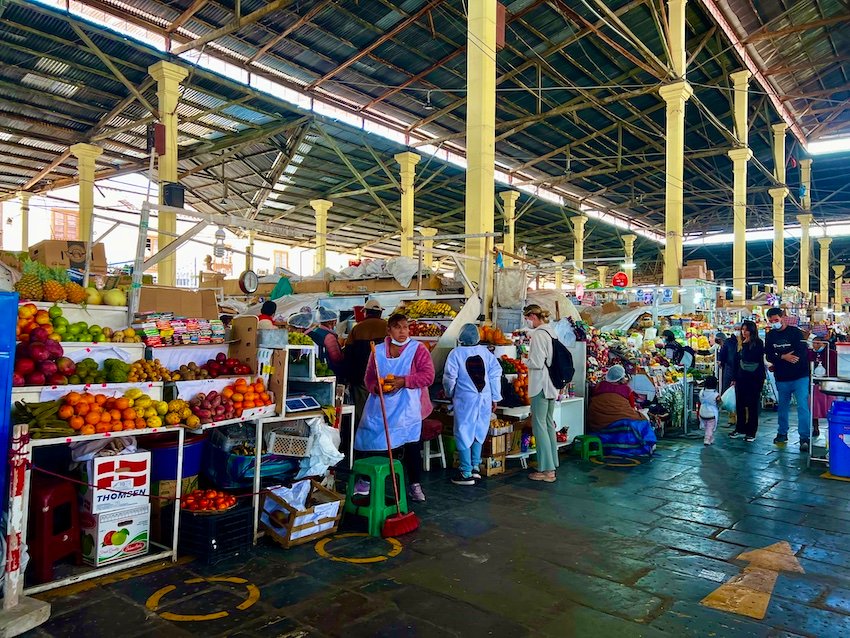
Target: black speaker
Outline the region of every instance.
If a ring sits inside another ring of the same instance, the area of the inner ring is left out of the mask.
[[[164,205],[177,208],[184,208],[185,196],[185,190],[183,184],[172,182],[164,183],[163,192]]]

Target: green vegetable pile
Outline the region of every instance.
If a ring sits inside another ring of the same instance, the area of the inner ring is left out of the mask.
[[[104,361],[104,371],[107,383],[125,383],[128,381],[128,377],[130,370],[130,365],[125,362],[118,359],[109,358]]]

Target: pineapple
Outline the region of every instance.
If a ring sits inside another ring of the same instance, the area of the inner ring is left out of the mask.
[[[21,297],[31,301],[41,301],[43,298],[43,288],[40,276],[40,265],[36,262],[24,259],[22,273],[22,277],[15,285],[15,289]]]
[[[63,271],[64,279],[64,285],[68,303],[81,304],[85,302],[87,297],[87,294],[84,288],[79,284],[70,280],[70,279],[65,271]]]
[[[41,266],[41,274],[44,296],[44,300],[48,302],[63,302],[67,300],[67,296],[64,281],[68,279],[67,274],[60,269],[52,269],[46,266]]]

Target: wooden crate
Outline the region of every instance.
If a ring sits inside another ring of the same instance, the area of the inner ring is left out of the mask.
[[[486,457],[504,455],[507,451],[507,446],[508,434],[501,434],[503,435],[489,436],[485,441],[482,450],[482,456]]]
[[[506,463],[506,456],[503,452],[503,454],[492,456],[482,458],[482,464],[481,468],[482,476],[490,477],[505,473]]]
[[[311,486],[307,503],[313,505],[303,510],[297,510],[277,494],[274,488],[263,496],[263,502],[260,517],[260,526],[277,542],[285,548],[289,548],[318,539],[331,534],[337,530],[343,512],[345,497],[324,487],[317,481],[309,479]]]
[[[415,276],[409,286],[405,288],[392,278],[381,278],[358,280],[339,280],[331,282],[329,286],[330,292],[346,294],[385,292],[412,290],[414,291],[418,289],[418,281]],[[438,291],[441,289],[441,282],[439,276],[433,275],[422,278],[422,289]]]

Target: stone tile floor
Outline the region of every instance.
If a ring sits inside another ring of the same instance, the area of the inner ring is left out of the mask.
[[[135,637],[139,636],[414,637],[540,636],[567,637],[835,637],[850,636],[850,483],[822,479],[823,465],[807,471],[794,434],[788,447],[774,447],[775,414],[767,413],[757,442],[728,441],[722,427],[715,447],[703,447],[701,439],[664,439],[655,458],[633,468],[611,468],[563,456],[557,484],[533,483],[519,469],[471,488],[452,486],[443,472],[432,472],[425,487],[429,501],[415,508],[423,527],[401,540],[403,548],[398,556],[376,563],[337,562],[317,554],[313,543],[287,551],[264,542],[250,555],[209,568],[194,562],[158,566],[159,570],[130,578],[121,575],[49,595],[53,605],[51,621],[27,636]],[[805,573],[779,573],[763,620],[701,606],[701,599],[747,567],[739,554],[787,540]],[[326,545],[333,556],[361,558],[386,554],[390,546],[383,540],[352,536],[339,538]],[[237,609],[249,594],[241,582],[214,581],[213,577],[241,577],[259,588],[259,601],[246,609]],[[144,603],[157,589],[174,586],[154,613]],[[228,611],[208,620],[174,620],[182,616],[213,614]],[[346,521],[343,532],[363,528]]]

